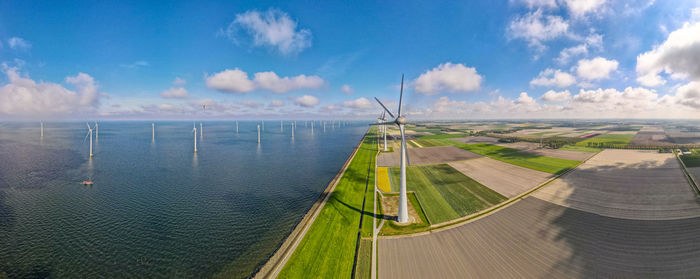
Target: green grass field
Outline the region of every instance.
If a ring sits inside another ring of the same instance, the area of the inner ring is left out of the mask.
[[[416,142],[424,147],[443,146],[455,145],[456,142],[447,138],[429,139],[425,139],[422,138],[415,140]]]
[[[585,152],[597,152],[603,149],[597,148],[584,146],[572,145],[566,145],[564,146],[559,148],[559,149],[564,150],[576,151]]]
[[[356,270],[356,278],[371,278],[371,258],[372,252],[371,254],[372,239],[361,239],[359,251],[359,255]]]
[[[421,166],[421,170],[459,216],[464,216],[472,214],[506,200],[507,198],[490,189],[465,175],[446,164]]]
[[[352,272],[360,215],[368,172],[374,173],[374,160],[376,153],[376,140],[374,136],[368,135],[325,205],[279,275],[279,278],[305,278],[311,276],[321,278],[349,278]],[[365,219],[372,219],[371,213],[372,209],[373,195],[369,195],[365,210]],[[369,192],[373,187],[374,179],[372,178]],[[363,231],[366,224],[363,224]]]
[[[582,146],[586,147],[589,143],[594,144],[602,143],[607,144],[622,145],[626,145],[634,138],[635,134],[602,134],[576,143],[577,146]]]
[[[462,133],[459,133],[455,134],[445,134],[425,135],[419,135],[415,137],[422,140],[427,139],[441,139],[456,138],[465,137],[469,135],[469,134]]]
[[[554,174],[560,173],[576,166],[579,162],[579,161],[541,156],[524,152],[511,148],[488,144],[466,144],[455,142],[457,147],[485,156],[502,161],[516,165],[532,169]]]
[[[692,154],[688,155],[681,155],[680,157],[683,161],[687,168],[688,167],[700,167],[700,151],[699,149],[691,150]]]
[[[414,191],[421,204],[429,222],[433,224],[441,223],[474,213],[504,201],[505,197],[473,180],[445,163],[440,165],[418,166],[411,166],[407,168],[407,186],[409,191]],[[390,169],[392,185],[399,185],[399,168]]]
[[[407,168],[406,178],[408,191],[414,191],[423,206],[429,223],[433,224],[448,221],[459,217],[458,213],[454,210],[437,189],[433,185],[421,170],[420,168],[412,166]],[[398,168],[391,168],[390,172],[392,177],[392,186],[397,185],[397,192],[398,192],[400,169]]]

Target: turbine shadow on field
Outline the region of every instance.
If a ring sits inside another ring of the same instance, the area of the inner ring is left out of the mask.
[[[700,203],[690,185],[684,186],[676,176],[685,179],[675,158],[669,158],[662,161],[647,160],[630,164],[615,163],[575,170],[558,179],[572,186],[568,189],[562,187],[551,196],[566,196],[564,204],[583,206],[594,205],[585,210],[561,206],[552,206],[540,212],[537,220],[549,223],[538,232],[539,237],[561,246],[562,255],[550,269],[550,274],[565,274],[569,277],[582,278],[595,278],[628,277],[633,278],[656,277],[681,277],[700,272],[700,227],[696,225],[700,220],[700,215],[662,220],[652,220],[656,215],[648,211],[673,209],[676,203],[700,207]],[[667,184],[648,183],[655,178],[643,175],[652,172],[666,173],[662,179],[671,181]],[[674,199],[662,200],[666,190]],[[555,186],[553,182],[540,190]],[[605,212],[605,216],[593,212]]]

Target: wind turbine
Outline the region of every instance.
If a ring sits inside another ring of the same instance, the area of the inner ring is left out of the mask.
[[[238,135],[239,129],[238,120],[236,120],[236,132]]]
[[[99,136],[99,129],[98,124],[95,120],[95,126],[94,124],[95,128],[96,135],[95,137],[96,141],[98,140]]]
[[[379,126],[381,134],[380,137],[382,137],[383,135],[384,140],[383,151],[388,151],[387,147],[386,136],[386,127],[385,125],[381,125]],[[387,121],[385,114],[387,113],[384,111],[382,111],[382,113],[378,119],[378,122],[381,123],[386,122],[386,119]]]
[[[260,144],[260,126],[258,123],[257,128],[257,143]]]
[[[407,123],[406,117],[402,115],[402,100],[404,77],[402,73],[402,78],[400,92],[400,97],[398,107],[398,112],[396,116],[390,111],[387,108],[376,96],[375,99],[382,107],[394,120],[391,122],[383,122],[374,125],[396,124],[399,128],[401,137],[400,170],[400,187],[399,202],[398,223],[405,223],[409,222],[409,219],[407,205],[406,176],[407,153],[404,128]]]
[[[193,123],[193,131],[192,129],[194,136],[194,151],[196,154],[197,150],[197,131],[195,123]]]
[[[40,134],[41,132],[41,138],[45,137],[44,136],[44,126],[43,122],[44,121],[40,122],[40,128],[41,126],[40,132],[41,130]]]
[[[93,156],[92,147],[92,132],[93,130],[87,122],[86,124],[89,130],[88,131],[84,140],[85,142],[85,138],[86,140],[89,135],[90,139],[90,144],[89,148],[90,158],[94,157]]]
[[[156,140],[155,139],[155,125],[156,124],[152,123],[152,141]]]

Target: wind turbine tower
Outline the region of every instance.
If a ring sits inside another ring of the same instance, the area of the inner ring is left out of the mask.
[[[259,140],[261,139],[260,134],[260,125],[257,125],[257,142],[259,145],[261,141]]]
[[[311,132],[313,135],[314,129],[314,121],[312,121],[311,124]]]
[[[402,75],[398,112],[395,117],[375,96],[375,99],[392,118],[396,118],[391,122],[383,122],[376,125],[394,124],[398,125],[400,130],[401,140],[400,167],[400,186],[398,223],[405,223],[409,222],[409,218],[408,213],[407,206],[406,175],[407,153],[404,128],[407,123],[406,117],[401,114],[402,110],[402,95],[404,79],[404,76]]]
[[[295,124],[294,123],[296,122],[292,122],[291,125],[291,135],[293,139],[294,137]]]
[[[200,122],[200,138],[204,137],[203,136],[203,131],[202,122]]]
[[[239,129],[238,120],[236,120],[236,132],[238,135]]]
[[[283,132],[283,120],[280,120],[280,131]]]
[[[193,122],[193,126],[194,142],[194,152],[197,153],[197,133],[196,124],[195,126]]]
[[[99,136],[99,129],[98,124],[95,120],[95,130],[96,134],[95,139],[98,140]]]
[[[43,122],[44,121],[40,122],[40,130],[41,138],[45,137],[44,136],[44,126]]]
[[[155,125],[156,124],[152,123],[152,141],[156,140],[155,139]]]
[[[89,153],[90,158],[94,157],[93,156],[92,145],[92,132],[93,130],[87,122],[86,124],[88,128],[88,134],[86,135],[86,139],[89,135],[90,138]]]

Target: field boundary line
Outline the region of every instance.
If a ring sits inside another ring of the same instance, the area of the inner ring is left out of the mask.
[[[304,215],[294,228],[285,238],[269,258],[266,263],[259,268],[251,277],[254,278],[276,278],[299,244],[303,239],[305,235],[325,205],[332,193],[356,155],[367,137],[369,128],[342,167],[316,201]]]
[[[429,226],[429,230],[415,233],[403,234],[380,236],[381,239],[391,239],[413,237],[430,234],[450,229],[464,225],[488,216],[501,210],[528,196],[543,187],[557,179],[575,170],[581,165],[597,155],[605,149],[603,149],[587,159],[558,175],[555,175],[546,181],[517,196],[496,205],[483,211],[441,223]]]
[[[682,159],[681,159],[679,154],[674,151],[673,151],[675,156],[681,165],[682,170],[685,174],[686,178],[693,189],[695,190],[696,194],[700,196],[700,190],[698,187],[698,185],[693,176],[687,169],[687,168]]]

